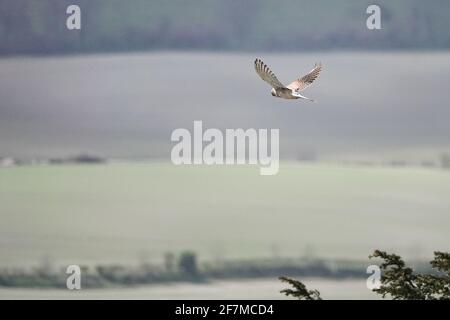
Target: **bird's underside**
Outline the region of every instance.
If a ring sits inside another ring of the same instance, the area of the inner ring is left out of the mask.
[[[266,82],[272,86],[271,94],[277,97],[287,99],[305,99],[311,101],[315,101],[300,94],[300,92],[307,88],[318,76],[322,69],[322,65],[320,63],[315,65],[315,66],[309,73],[304,76],[300,78],[295,80],[287,86],[283,85],[278,79],[275,75],[262,60],[256,58],[255,63],[255,69],[259,76]]]
[[[273,88],[272,91],[272,95],[278,97],[286,99],[299,99],[299,97],[294,96],[291,89],[285,87],[283,88]]]

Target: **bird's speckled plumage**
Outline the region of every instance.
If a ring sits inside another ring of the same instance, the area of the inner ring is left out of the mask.
[[[271,91],[272,95],[278,97],[286,99],[299,99],[299,98],[308,100],[313,101],[313,100],[306,97],[302,96],[299,92],[305,89],[315,81],[320,73],[322,69],[322,65],[320,63],[315,65],[313,69],[307,74],[300,78],[295,80],[287,86],[283,85],[276,76],[264,62],[260,59],[256,59],[254,63],[255,65],[255,69],[259,76],[273,88]]]

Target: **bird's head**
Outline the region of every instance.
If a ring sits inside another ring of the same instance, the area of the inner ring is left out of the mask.
[[[272,96],[276,96],[276,92],[274,88],[272,88],[271,93]]]

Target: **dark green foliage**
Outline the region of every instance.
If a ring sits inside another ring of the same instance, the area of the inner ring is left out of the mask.
[[[287,277],[279,277],[280,280],[289,284],[294,288],[292,289],[286,289],[279,291],[282,293],[286,295],[287,296],[291,296],[299,299],[300,300],[322,300],[320,296],[320,294],[318,290],[307,290],[306,286],[301,282]]]
[[[437,269],[438,274],[416,274],[411,267],[406,267],[404,262],[399,255],[389,254],[383,251],[376,250],[370,257],[382,258],[385,261],[380,265],[381,273],[381,288],[372,290],[385,297],[388,296],[394,299],[409,300],[450,300],[450,254],[442,252],[434,252],[435,257],[430,263],[433,269]]]
[[[430,262],[432,268],[437,272],[430,274],[431,273],[421,274],[415,273],[413,269],[405,266],[405,263],[400,256],[393,254],[389,254],[383,251],[376,250],[369,258],[380,258],[384,261],[380,264],[381,276],[381,285],[379,289],[373,289],[373,291],[383,296],[383,298],[388,297],[397,300],[450,300],[450,253],[434,251],[435,258]],[[301,300],[321,300],[318,290],[307,290],[306,286],[300,281],[285,277],[280,277],[281,280],[290,284],[294,289],[285,289],[280,292],[286,295],[295,297]]]

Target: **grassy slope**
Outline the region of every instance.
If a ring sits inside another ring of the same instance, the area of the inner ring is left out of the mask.
[[[431,254],[431,250],[448,250],[450,218],[450,174],[444,171],[419,169],[360,168],[282,163],[279,175],[268,177],[260,176],[257,167],[176,167],[170,164],[125,163],[99,166],[61,166],[4,168],[0,172],[0,264],[35,263],[47,255],[54,261],[66,263],[106,262],[134,262],[142,255],[152,259],[159,259],[165,251],[179,252],[184,249],[197,250],[203,258],[230,257],[259,257],[275,254],[300,256],[308,244],[313,246],[318,255],[363,259],[375,248],[394,249],[403,255]]]

